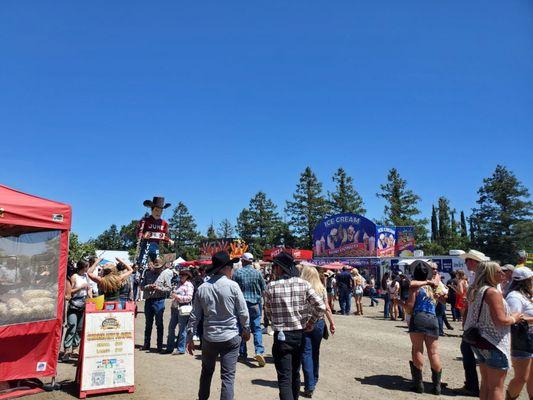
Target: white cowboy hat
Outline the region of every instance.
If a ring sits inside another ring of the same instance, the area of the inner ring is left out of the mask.
[[[489,257],[485,256],[485,254],[479,251],[475,250],[469,250],[468,252],[463,254],[459,255],[459,257],[465,260],[468,259],[472,259],[479,262],[489,261],[490,259]]]

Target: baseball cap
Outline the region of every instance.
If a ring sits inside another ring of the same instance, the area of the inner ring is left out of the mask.
[[[254,260],[254,256],[251,253],[247,252],[242,255],[241,259],[248,261],[252,261]]]
[[[513,281],[520,281],[528,279],[532,277],[533,277],[533,271],[530,270],[532,269],[525,267],[521,267],[523,268],[516,268],[513,272],[512,277]]]
[[[515,269],[516,268],[512,265],[510,264],[506,264],[501,267],[501,269],[504,271],[514,271]]]

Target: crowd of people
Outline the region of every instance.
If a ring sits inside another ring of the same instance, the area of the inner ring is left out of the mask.
[[[438,338],[444,335],[444,326],[453,329],[446,317],[448,303],[453,321],[461,322],[464,330],[460,348],[463,358],[466,385],[457,392],[485,399],[517,399],[525,385],[529,395],[533,399],[532,336],[533,307],[531,301],[533,286],[533,272],[523,264],[523,255],[516,266],[491,261],[481,252],[472,249],[464,255],[466,269],[453,272],[445,283],[436,263],[416,259],[403,273],[383,275],[378,286],[373,275],[364,276],[355,268],[343,267],[339,272],[325,271],[310,265],[298,265],[289,254],[282,253],[275,258],[270,269],[261,268],[249,252],[238,258],[231,258],[225,251],[214,254],[210,264],[202,268],[175,268],[165,266],[161,259],[155,257],[143,273],[122,260],[102,265],[102,259],[81,260],[69,272],[67,288],[66,332],[64,338],[64,360],[69,360],[80,344],[84,305],[87,298],[103,295],[106,300],[122,303],[142,297],[144,302],[145,325],[143,350],[159,353],[193,354],[196,349],[195,340],[200,342],[202,365],[198,395],[199,399],[209,399],[211,382],[217,358],[221,365],[221,399],[233,399],[236,364],[239,360],[248,361],[248,340],[253,338],[254,359],[260,368],[266,365],[263,333],[273,334],[272,353],[277,374],[280,399],[297,399],[300,394],[300,375],[303,370],[304,386],[303,397],[312,397],[319,379],[321,341],[335,332],[334,313],[345,315],[364,315],[363,294],[368,294],[370,308],[383,302],[383,317],[392,320],[400,319],[407,322],[412,351],[409,363],[413,390],[419,393],[424,391],[422,374],[425,348],[431,368],[432,394],[441,395],[442,366],[439,354]],[[165,343],[164,311],[167,298],[171,300],[170,320]],[[508,387],[504,387],[505,377],[512,366],[514,373]],[[156,326],[156,348],[150,347],[154,322]],[[356,312],[351,313],[352,297]],[[339,311],[334,309],[338,299]],[[481,375],[478,381],[477,364]]]

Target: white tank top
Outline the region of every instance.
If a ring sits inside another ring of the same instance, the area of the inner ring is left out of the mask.
[[[487,340],[506,355],[509,362],[511,361],[510,354],[510,326],[499,326],[495,325],[490,314],[490,309],[488,305],[484,300],[482,305],[481,300],[485,292],[490,286],[483,286],[476,294],[473,302],[469,304],[467,317],[464,328],[465,332],[468,328],[477,326],[480,331],[482,337]],[[508,305],[502,298],[503,305],[507,316],[510,315]],[[479,321],[476,323],[478,316],[479,313]],[[481,314],[479,312],[481,306]]]
[[[73,280],[73,287],[71,288],[75,289],[79,287],[84,284],[88,283],[88,278],[86,274],[82,275],[75,274],[72,276]],[[87,289],[83,289],[73,294],[72,297],[86,297],[87,295]]]

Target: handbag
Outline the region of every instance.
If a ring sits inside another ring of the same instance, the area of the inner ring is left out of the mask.
[[[179,308],[179,315],[182,316],[189,316],[192,311],[192,305],[181,305]]]
[[[511,346],[512,350],[521,351],[531,353],[533,353],[533,341],[532,335],[529,334],[529,325],[526,321],[522,321],[515,324],[511,325]]]
[[[467,343],[477,348],[490,350],[496,347],[484,338],[483,338],[479,329],[477,326],[473,326],[464,331],[463,336],[463,340]],[[485,290],[482,296],[478,314],[476,324],[479,322],[480,314],[482,309],[485,296],[487,290]]]
[[[324,321],[323,335],[322,336],[324,340],[328,340],[329,336],[329,332],[328,327],[326,322]]]

